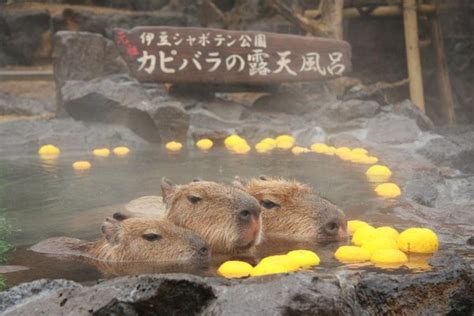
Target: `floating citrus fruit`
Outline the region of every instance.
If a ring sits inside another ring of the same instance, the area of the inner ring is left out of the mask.
[[[368,153],[368,151],[367,150],[363,148],[357,147],[352,149],[352,153],[358,155],[367,155]]]
[[[372,254],[376,251],[382,249],[398,249],[397,242],[394,240],[390,238],[378,238],[371,240],[367,241],[362,244],[361,248],[366,250],[370,252]]]
[[[242,144],[238,144],[233,147],[232,151],[237,154],[246,154],[251,150],[250,146],[246,143],[240,143]]]
[[[271,138],[266,138],[262,140],[261,139],[260,143],[268,144],[268,145],[272,146],[272,149],[276,147],[277,141],[275,139]]]
[[[205,138],[204,139],[200,139],[200,140],[196,142],[196,147],[197,147],[201,150],[206,151],[212,148],[213,146],[213,141],[209,139]]]
[[[91,167],[91,163],[88,161],[77,161],[72,164],[73,169],[81,171],[90,169]]]
[[[57,147],[51,144],[46,144],[48,145],[41,146],[39,150],[38,149],[38,154],[42,156],[59,156],[61,153],[60,149]]]
[[[366,172],[366,176],[369,178],[387,178],[387,179],[392,175],[392,171],[386,166],[382,165],[372,165]]]
[[[382,197],[393,198],[397,197],[401,195],[401,191],[399,187],[394,183],[382,183],[384,184],[377,185],[374,190],[377,194],[378,195]]]
[[[262,259],[259,263],[259,265],[262,264],[272,264],[279,265],[284,266],[287,272],[296,271],[298,270],[300,266],[299,263],[289,256],[285,255],[276,255],[272,256],[269,256]]]
[[[300,268],[308,268],[314,266],[319,265],[320,261],[320,259],[317,254],[312,251],[306,250],[294,250],[289,252],[288,252],[287,256],[289,257],[296,262],[297,262]]]
[[[166,143],[165,147],[168,151],[177,152],[181,150],[183,146],[181,143],[175,141],[171,141],[171,142]]]
[[[227,278],[240,278],[249,276],[253,268],[251,265],[245,262],[241,261],[225,261],[218,269],[218,274]]]
[[[315,143],[310,146],[311,151],[316,152],[314,153],[319,153],[321,154],[328,150],[328,146],[326,144],[322,143]]]
[[[348,232],[351,234],[354,234],[355,231],[361,227],[367,226],[371,226],[366,222],[358,220],[349,220],[347,223]]]
[[[404,231],[399,235],[398,240],[398,246],[401,250],[409,253],[413,253],[428,254],[436,252],[438,250],[439,244],[437,235],[431,230],[427,228],[418,228],[410,228]]]
[[[304,147],[296,146],[294,146],[291,150],[294,155],[299,155],[303,153],[308,153],[309,151],[310,150]]]
[[[130,151],[130,149],[124,146],[120,146],[113,149],[114,154],[118,156],[123,156],[127,155]]]
[[[369,225],[367,226],[363,226],[356,230],[352,238],[352,243],[357,246],[360,246],[367,241],[375,239],[377,235],[375,228]]]
[[[395,229],[392,227],[387,226],[383,226],[381,227],[377,227],[376,230],[377,236],[379,236],[393,239],[393,240],[397,241],[399,236],[399,232]]]
[[[371,255],[369,251],[366,250],[356,246],[340,246],[335,253],[335,255],[336,259],[344,263],[357,263],[364,262],[370,260]]]
[[[259,263],[258,265],[254,267],[250,274],[252,276],[262,276],[276,274],[284,273],[288,273],[289,272],[283,265],[266,263],[266,264]]]
[[[275,147],[267,143],[260,142],[255,145],[256,152],[257,151],[259,153],[264,153],[269,152]]]
[[[406,263],[408,260],[407,256],[401,251],[397,249],[382,249],[375,251],[372,255],[370,260],[374,263],[378,265],[400,265]]]
[[[108,157],[110,154],[110,150],[107,148],[100,148],[98,149],[94,149],[93,151],[93,155],[100,157]]]

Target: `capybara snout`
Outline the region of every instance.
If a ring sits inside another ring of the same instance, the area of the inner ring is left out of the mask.
[[[233,185],[227,185],[209,181],[196,181],[183,185],[174,185],[164,178],[162,185],[163,198],[167,206],[166,218],[179,226],[191,229],[208,243],[213,252],[226,253],[244,252],[260,242],[261,228],[261,220],[260,209],[258,201],[241,188]]]

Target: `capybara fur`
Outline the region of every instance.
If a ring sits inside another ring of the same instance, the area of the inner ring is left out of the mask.
[[[346,237],[347,233],[347,227],[344,212],[334,204],[323,198],[309,186],[296,181],[290,181],[282,179],[274,179],[263,177],[252,179],[243,185],[249,194],[256,198],[261,206],[262,214],[262,219],[265,236],[283,238],[317,241],[319,242],[340,240]]]
[[[196,181],[181,185],[174,185],[164,178],[161,184],[163,200],[167,205],[166,218],[177,225],[190,229],[207,242],[213,253],[239,253],[251,251],[260,241],[262,235],[260,208],[256,199],[251,196],[239,186],[227,185],[209,181]]]
[[[81,256],[108,262],[150,262],[202,260],[208,260],[210,255],[206,243],[199,237],[189,230],[177,226],[165,219],[137,218],[128,218],[120,213],[115,213],[113,218],[106,218],[101,227],[102,237],[93,242],[64,237],[50,238],[35,245],[30,249],[37,252],[60,255],[68,255]]]

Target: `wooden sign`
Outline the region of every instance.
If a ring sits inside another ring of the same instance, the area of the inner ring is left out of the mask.
[[[143,82],[162,82],[177,83],[182,82],[224,84],[236,83],[247,84],[265,84],[286,82],[324,80],[343,75],[351,71],[351,47],[347,42],[323,38],[309,37],[263,32],[247,31],[233,31],[203,28],[167,27],[138,27],[128,31],[120,29],[115,30],[115,42],[122,56],[127,63],[132,76]]]

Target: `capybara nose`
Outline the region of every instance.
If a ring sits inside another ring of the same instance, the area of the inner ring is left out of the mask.
[[[325,224],[324,229],[325,233],[329,235],[333,236],[337,235],[339,230],[340,226],[337,221],[333,220]]]
[[[347,235],[347,225],[345,220],[340,219],[336,219],[330,221],[324,225],[324,231],[327,235],[336,237],[339,239],[343,239],[348,236]]]

